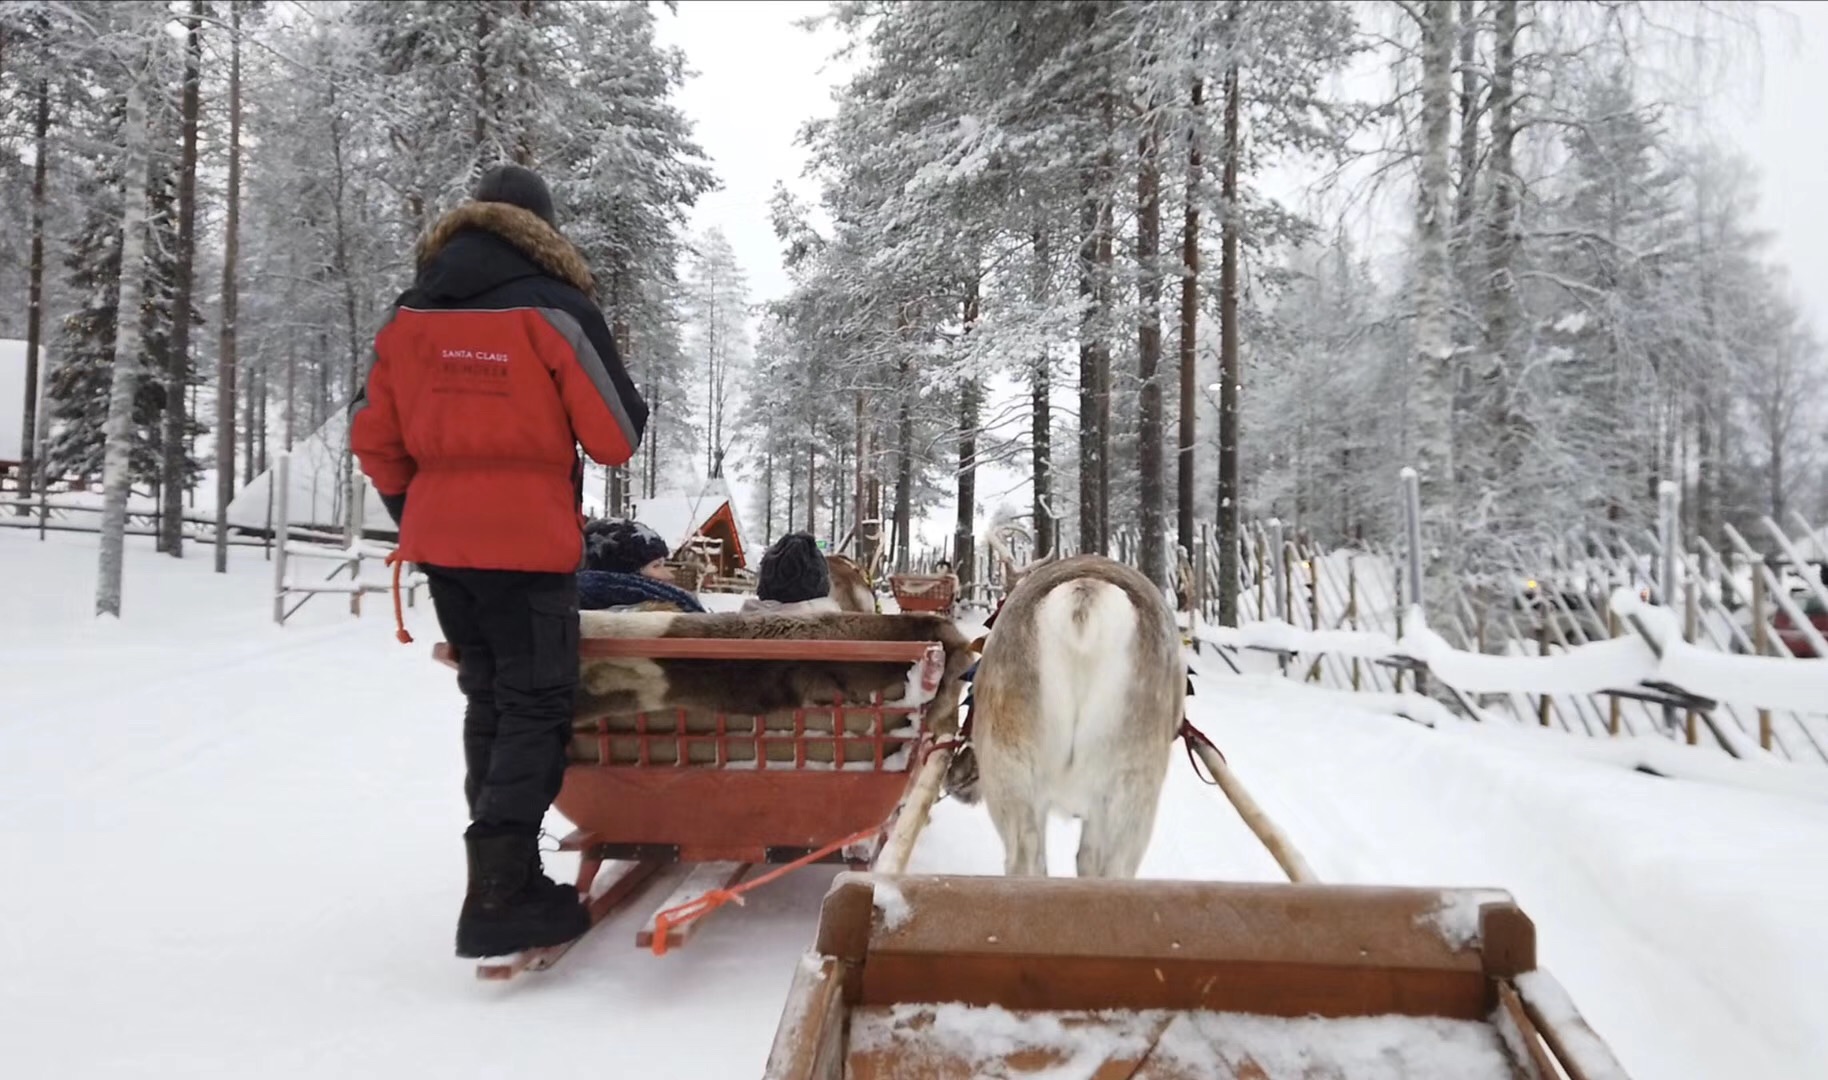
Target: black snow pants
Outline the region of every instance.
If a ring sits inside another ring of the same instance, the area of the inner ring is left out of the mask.
[[[566,574],[423,567],[443,636],[459,653],[458,685],[468,700],[462,732],[466,766],[465,789],[472,821],[493,825],[537,828],[560,788],[564,774],[579,668],[579,627],[576,576]]]

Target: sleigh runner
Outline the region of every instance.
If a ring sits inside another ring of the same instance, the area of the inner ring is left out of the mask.
[[[917,799],[931,802],[938,778],[922,768],[934,743],[956,732],[957,687],[967,649],[959,633],[942,619],[848,614],[801,617],[586,613],[580,645],[581,677],[565,779],[553,807],[576,828],[559,846],[580,856],[577,887],[588,899],[592,926],[627,907],[667,868],[684,863],[690,871],[636,935],[636,945],[660,953],[687,943],[699,919],[746,888],[814,862],[872,868],[904,806]],[[500,979],[549,967],[578,942],[480,963],[479,978]],[[459,658],[453,646],[438,644],[434,658],[454,666]]]

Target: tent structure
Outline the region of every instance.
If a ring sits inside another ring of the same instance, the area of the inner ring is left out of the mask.
[[[742,537],[732,498],[722,480],[711,480],[696,494],[669,494],[634,502],[633,517],[653,529],[667,542],[672,553],[677,557],[696,536],[721,541],[721,552],[716,570],[720,575],[729,575],[747,565]]]
[[[27,358],[27,347],[25,341],[0,338],[0,470],[17,465],[23,460],[25,445],[24,419]],[[40,415],[43,408],[43,371],[41,366],[38,391]]]
[[[634,502],[634,517],[659,533],[678,556],[696,536],[722,542],[716,571],[726,576],[747,565],[744,546],[731,495],[722,480],[709,481],[697,494],[671,494]],[[340,532],[344,522],[345,493],[341,482],[347,418],[339,409],[316,433],[294,444],[288,471],[288,515],[293,526]],[[274,468],[267,469],[241,490],[229,504],[227,518],[232,527],[263,533],[272,527]],[[397,535],[393,522],[372,486],[364,483],[363,531],[379,539]]]
[[[288,469],[287,512],[291,525],[340,533],[345,523],[345,493],[342,480],[343,457],[348,417],[338,409],[318,431],[294,444]],[[275,467],[270,467],[237,493],[227,509],[227,520],[232,527],[260,533],[272,528]],[[392,520],[377,493],[363,480],[363,532],[379,538],[398,535]]]

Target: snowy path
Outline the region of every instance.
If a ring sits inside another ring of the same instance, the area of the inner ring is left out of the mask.
[[[379,611],[352,620],[333,598],[318,598],[283,632],[265,621],[266,563],[237,549],[233,575],[214,577],[202,551],[180,564],[131,550],[125,623],[96,627],[87,616],[95,559],[91,538],[0,537],[0,862],[12,887],[0,894],[0,1070],[9,1075],[86,1077],[489,1076],[582,1067],[651,1078],[757,1076],[796,957],[807,946],[830,870],[810,870],[753,894],[748,905],[711,919],[687,950],[657,960],[632,948],[640,906],[595,933],[556,970],[501,987],[478,984],[449,946],[463,879],[456,695],[447,672],[426,659],[436,626],[423,606],[409,617],[420,643],[402,649]],[[1656,779],[1560,752],[1561,742],[1425,729],[1257,680],[1202,680],[1196,712],[1246,782],[1327,880],[1507,886],[1538,921],[1544,958],[1636,1077],[1803,1077],[1828,1055],[1828,996],[1816,975],[1828,965],[1828,805],[1741,789]],[[1176,757],[1144,875],[1275,881],[1279,871],[1227,805]],[[981,808],[942,804],[915,855],[914,870],[995,874],[1002,854]],[[1050,836],[1055,870],[1069,868],[1073,827],[1055,823]]]

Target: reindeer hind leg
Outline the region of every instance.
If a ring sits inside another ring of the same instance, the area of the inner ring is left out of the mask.
[[[1114,776],[1112,787],[1084,817],[1077,856],[1077,873],[1081,877],[1134,879],[1150,843],[1162,784],[1159,778],[1152,784],[1145,779],[1120,773]]]
[[[1005,876],[1046,876],[1046,809],[1034,799],[1004,791],[984,791],[984,801],[1005,849]]]

